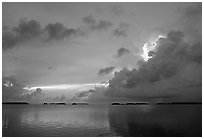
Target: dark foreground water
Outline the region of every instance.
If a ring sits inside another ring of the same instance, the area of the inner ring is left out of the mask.
[[[54,136],[95,136],[93,137],[100,136],[146,136],[150,137],[155,136],[161,136],[165,137],[172,136],[202,136],[202,105],[152,105],[130,106],[121,106],[99,105],[77,106],[72,106],[68,105],[64,106],[48,105],[8,105],[4,104],[2,111],[2,132],[3,136],[25,136],[29,137],[40,136],[45,136],[49,137]]]

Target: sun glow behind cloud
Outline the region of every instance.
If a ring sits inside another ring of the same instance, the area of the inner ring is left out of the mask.
[[[140,55],[143,57],[144,61],[148,61],[149,59],[153,57],[154,56],[149,56],[149,52],[151,51],[155,52],[157,50],[157,46],[159,39],[164,38],[165,38],[167,37],[163,35],[159,35],[155,40],[151,42],[150,40],[150,42],[146,42],[143,46],[142,51],[143,49],[143,53]]]

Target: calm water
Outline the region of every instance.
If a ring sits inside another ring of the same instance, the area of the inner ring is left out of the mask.
[[[2,132],[3,136],[25,136],[29,137],[40,136],[48,136],[46,137],[55,136],[103,136],[107,137],[108,136],[164,136],[202,136],[202,105],[154,105],[132,106],[115,106],[105,105],[73,106],[65,105],[67,106],[43,105],[3,105],[2,122]]]

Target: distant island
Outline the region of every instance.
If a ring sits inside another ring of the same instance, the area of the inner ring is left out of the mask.
[[[202,102],[158,102],[154,103],[146,102],[113,102],[110,104],[114,106],[115,105],[189,105],[202,104]],[[6,102],[2,102],[2,104],[17,104],[15,105],[22,104],[30,104],[29,102],[23,101],[8,101]],[[65,102],[44,102],[43,105],[67,105],[67,103]],[[84,102],[72,102],[71,105],[89,105],[88,103]]]
[[[2,102],[2,104],[29,104],[29,102],[21,101],[10,101],[6,102]]]
[[[128,103],[120,102],[113,102],[112,105],[149,105],[149,103],[147,102],[126,102]]]
[[[184,105],[189,104],[202,104],[202,102],[159,102],[155,103],[143,102],[125,102],[127,103],[121,102],[113,102],[112,105],[176,105],[180,104]]]
[[[68,105],[64,102],[44,102],[43,105]],[[88,105],[88,103],[84,102],[75,102],[71,103],[71,105]]]
[[[45,105],[66,105],[66,103],[64,102],[51,102],[49,103],[47,102],[42,103]]]
[[[88,103],[84,102],[78,102],[80,103],[76,102],[73,102],[72,105],[88,105]]]
[[[161,105],[167,105],[180,104],[202,104],[202,102],[160,102],[156,104]]]

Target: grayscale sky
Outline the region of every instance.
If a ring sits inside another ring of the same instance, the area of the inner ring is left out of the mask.
[[[183,24],[188,24],[196,22],[195,18],[199,13],[195,10],[198,3],[160,3],[156,2],[154,3],[3,3],[2,11],[3,37],[2,60],[3,58],[3,77],[15,77],[16,80],[27,85],[36,86],[67,84],[98,83],[114,78],[114,72],[119,71],[126,67],[128,70],[137,69],[141,66],[141,61],[145,62],[142,57],[144,44],[148,42],[151,43],[158,38],[159,35],[167,36],[170,31],[175,30],[184,30],[189,27]],[[201,24],[198,24],[198,30],[201,30]],[[191,36],[186,39],[190,40]],[[188,21],[187,17],[191,18]],[[195,33],[189,30],[188,32]]]

